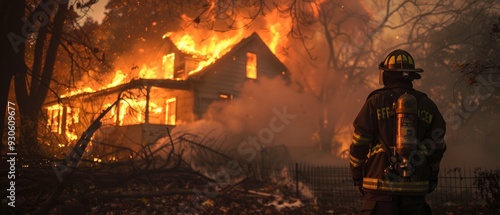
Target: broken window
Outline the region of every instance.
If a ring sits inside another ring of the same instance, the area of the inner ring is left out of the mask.
[[[79,123],[79,114],[80,110],[77,108],[73,108],[57,104],[47,108],[47,120],[48,118],[47,126],[50,131],[55,133],[62,134],[64,133],[69,140],[77,140],[76,129],[76,124]]]
[[[162,59],[162,65],[164,73],[164,78],[167,79],[172,79],[174,76],[174,69],[175,57],[175,53],[169,53],[171,54],[164,55]]]
[[[176,123],[176,98],[174,97],[166,100],[166,105],[165,112],[166,116],[165,121],[167,125],[175,125]]]
[[[63,106],[59,104],[57,104],[50,107],[48,107],[47,112],[48,119],[47,126],[50,131],[53,132],[61,134],[62,132],[62,124]]]
[[[257,77],[257,58],[256,54],[251,52],[247,52],[246,57],[247,55],[246,70],[246,77],[252,79],[256,79]]]
[[[77,140],[78,138],[77,134],[76,133],[76,124],[79,123],[79,117],[80,109],[78,108],[65,107],[66,112],[65,133],[68,140]]]
[[[163,120],[162,120],[164,115],[163,114],[163,107],[160,107],[156,102],[158,101],[151,101],[150,99],[149,106],[149,112],[148,110],[149,118],[149,123],[154,124],[161,124]]]

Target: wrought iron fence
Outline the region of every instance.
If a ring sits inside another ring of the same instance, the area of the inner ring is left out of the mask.
[[[328,201],[331,205],[341,208],[359,208],[362,202],[362,198],[354,188],[349,168],[348,166],[315,165],[304,163],[291,163],[293,164],[268,165],[262,166],[262,170],[268,177],[279,178],[283,180],[288,180],[293,186],[295,195],[299,195],[306,196],[310,194],[321,201]],[[484,203],[474,182],[478,176],[474,168],[441,168],[438,186],[434,192],[426,197],[428,203],[433,207],[480,204]]]

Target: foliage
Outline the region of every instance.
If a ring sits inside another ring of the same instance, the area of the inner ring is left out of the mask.
[[[500,208],[500,169],[494,170],[483,170],[479,168],[474,171],[476,176],[473,184],[477,187],[478,191],[477,192],[481,199],[485,201],[488,207],[495,208]]]

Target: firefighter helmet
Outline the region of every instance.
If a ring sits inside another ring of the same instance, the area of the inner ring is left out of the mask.
[[[401,78],[412,79],[410,80],[416,79],[420,79],[421,77],[419,73],[423,72],[423,69],[415,68],[415,63],[413,57],[406,51],[399,49],[393,51],[379,64],[380,80],[380,84],[383,84],[383,77],[384,73],[392,77]]]

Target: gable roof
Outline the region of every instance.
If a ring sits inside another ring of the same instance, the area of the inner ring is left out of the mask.
[[[231,48],[231,50],[218,59],[213,63],[205,67],[198,72],[195,73],[191,75],[189,75],[188,79],[193,79],[191,78],[198,79],[204,77],[208,72],[209,71],[216,67],[227,59],[232,57],[234,53],[238,52],[252,42],[262,43],[265,48],[264,51],[269,52],[270,56],[283,67],[286,68],[286,67],[276,56],[269,48],[256,32],[253,32],[250,36],[243,39],[238,43]]]
[[[92,92],[86,92],[51,101],[45,103],[44,106],[50,106],[64,101],[69,99],[96,96],[107,95],[115,93],[140,86],[154,86],[163,88],[188,90],[191,86],[190,81],[192,81],[203,78],[210,71],[223,63],[226,59],[230,59],[233,55],[251,43],[256,42],[263,45],[263,51],[268,52],[271,57],[284,68],[286,67],[274,54],[256,32],[253,32],[250,36],[243,39],[232,47],[231,50],[218,59],[213,63],[205,67],[198,72],[191,75],[190,74],[187,80],[156,79],[134,79],[127,83],[125,83],[109,88]],[[168,38],[167,42],[171,51],[182,53]]]

